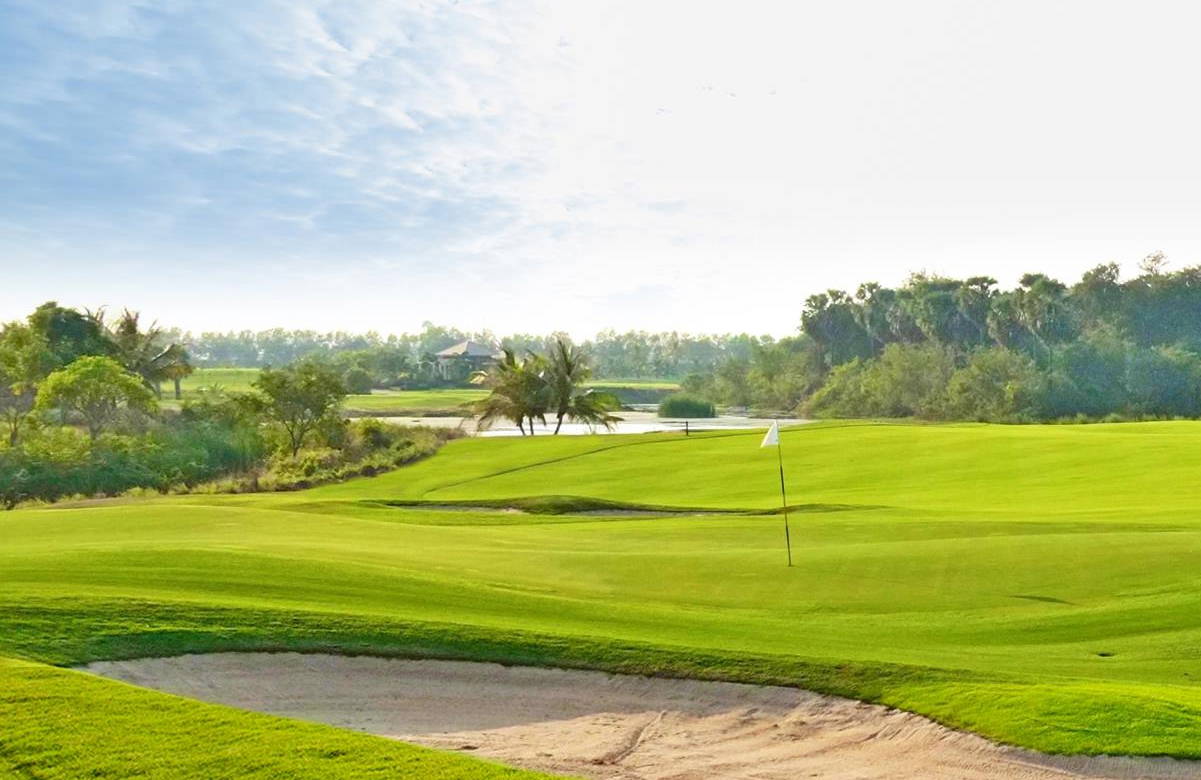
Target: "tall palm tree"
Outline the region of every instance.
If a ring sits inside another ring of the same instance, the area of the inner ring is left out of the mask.
[[[489,428],[497,419],[506,419],[516,423],[524,436],[526,432],[525,424],[528,419],[529,434],[533,436],[535,419],[540,419],[545,426],[551,395],[547,375],[547,364],[545,359],[532,353],[520,360],[513,350],[505,348],[502,359],[486,370],[476,372],[471,378],[472,383],[488,387],[491,391],[489,395],[475,405],[478,427],[482,430]]]
[[[610,393],[584,389],[583,385],[592,375],[588,355],[562,337],[554,339],[547,362],[551,405],[556,418],[556,426],[553,433],[558,434],[565,418],[585,423],[591,426],[600,425],[608,430],[621,419],[609,413],[620,408],[620,401]]]

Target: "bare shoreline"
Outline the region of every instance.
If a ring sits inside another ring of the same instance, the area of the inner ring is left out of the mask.
[[[791,688],[630,676],[586,671],[502,666],[497,664],[282,653],[224,653],[88,664],[84,671],[187,697],[336,726],[448,750],[461,750],[516,766],[587,777],[638,780],[728,778],[939,778],[968,780],[1001,777],[1034,780],[1076,778],[1175,780],[1201,777],[1201,763],[1155,758],[1052,756],[996,744],[975,735],[954,731],[914,714]]]

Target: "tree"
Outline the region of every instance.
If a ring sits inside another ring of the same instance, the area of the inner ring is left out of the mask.
[[[1165,253],[1161,251],[1156,251],[1146,256],[1139,264],[1139,268],[1145,275],[1155,277],[1163,274],[1168,262]]]
[[[309,435],[336,416],[338,409],[346,394],[346,390],[339,375],[332,369],[314,361],[303,361],[281,369],[264,368],[253,384],[263,396],[262,411],[267,417],[281,426],[287,435],[291,455],[295,457]]]
[[[713,388],[716,398],[729,405],[742,407],[749,406],[753,399],[753,391],[749,380],[750,368],[750,359],[742,357],[728,359],[717,366],[714,375]]]
[[[857,357],[866,358],[875,354],[873,339],[860,323],[863,319],[860,305],[843,291],[829,290],[824,294],[811,295],[806,301],[802,312],[801,331],[812,339],[821,349],[827,364],[831,367],[847,362]]]
[[[610,413],[620,408],[620,401],[610,393],[584,389],[584,383],[592,376],[588,355],[561,336],[553,341],[547,363],[551,405],[556,418],[556,425],[553,433],[558,434],[565,418],[591,425],[600,425],[608,430],[621,419]]]
[[[75,310],[58,306],[56,302],[47,302],[34,311],[28,319],[29,325],[44,339],[53,358],[54,368],[60,368],[70,364],[80,357],[91,355],[109,356],[112,352],[112,346],[102,326],[93,318]]]
[[[498,419],[507,419],[516,423],[524,436],[526,434],[525,421],[529,421],[529,434],[534,435],[534,422],[537,418],[545,425],[552,395],[547,376],[547,360],[531,352],[523,359],[518,358],[512,349],[502,348],[503,358],[485,371],[476,372],[471,378],[471,383],[490,387],[489,395],[475,405],[479,429],[487,429]]]
[[[1119,281],[1120,270],[1116,262],[1096,266],[1083,274],[1080,280],[1071,289],[1072,303],[1080,314],[1083,326],[1092,327],[1108,323],[1116,325],[1124,324],[1123,299],[1123,290]]]
[[[355,366],[348,369],[343,375],[343,382],[348,392],[354,394],[368,394],[372,391],[373,385],[373,379],[369,372],[359,366]]]
[[[82,417],[91,439],[95,441],[104,430],[112,424],[122,409],[150,413],[156,410],[154,396],[139,378],[124,370],[120,364],[110,358],[99,356],[86,356],[76,360],[68,366],[50,374],[39,388],[35,405],[37,412],[58,408],[75,412]]]
[[[153,323],[145,330],[140,327],[140,314],[126,309],[110,327],[106,321],[103,309],[90,315],[106,334],[111,345],[111,354],[129,371],[141,377],[146,386],[159,396],[161,382],[169,380],[174,381],[176,398],[181,397],[179,381],[191,373],[192,369],[187,351],[178,344],[165,342],[164,331]]]
[[[182,360],[173,361],[165,367],[164,373],[165,377],[173,382],[173,393],[176,400],[182,399],[181,381],[185,378],[193,373],[194,369],[186,352],[184,352]],[[178,345],[172,345],[173,348]]]
[[[768,410],[791,411],[810,393],[820,385],[825,373],[825,368],[816,345],[806,336],[786,338],[774,343],[755,346],[747,376],[750,394],[750,404],[755,408]]]
[[[1197,416],[1201,411],[1201,362],[1195,354],[1178,347],[1156,347],[1149,350],[1136,349],[1130,351],[1126,368],[1126,380],[1132,411],[1141,414],[1151,414],[1163,416]]]
[[[936,344],[894,344],[887,345],[878,359],[866,361],[854,360],[835,369],[830,375],[825,385],[810,398],[809,411],[823,416],[846,417],[917,417],[934,420],[945,414],[947,383],[954,369],[954,356],[945,348]]]
[[[38,384],[49,372],[53,359],[44,337],[29,325],[14,322],[7,325],[0,331],[0,412],[8,429],[8,442],[11,447],[17,443],[22,425],[34,407]]]
[[[992,347],[974,352],[966,366],[957,370],[950,378],[947,388],[949,417],[957,419],[1003,422],[1019,418],[1030,413],[1031,392],[1038,388],[1039,377],[1036,366],[1028,356],[1002,347]]]
[[[1074,313],[1067,300],[1067,287],[1060,282],[1040,273],[1029,273],[1021,276],[1019,289],[1014,292],[1019,320],[1036,339],[1042,348],[1049,354],[1051,344],[1070,340],[1076,337],[1077,332],[1072,321]]]

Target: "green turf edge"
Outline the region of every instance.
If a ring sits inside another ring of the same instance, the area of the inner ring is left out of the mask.
[[[0,658],[0,776],[52,780],[88,777],[168,779],[187,777],[212,778],[328,778],[332,780],[359,780],[388,777],[461,778],[468,780],[544,780],[553,776],[512,768],[453,752],[439,751],[342,729],[191,700],[77,672],[24,661]]]
[[[59,665],[210,652],[294,652],[481,661],[513,665],[584,669],[639,675],[789,686],[901,708],[919,713],[952,728],[975,732],[998,742],[1055,754],[1166,756],[1191,759],[1201,758],[1201,740],[1196,739],[1201,712],[1195,701],[1177,700],[1172,686],[1160,686],[1152,709],[1140,686],[1067,678],[1061,683],[1028,684],[1014,677],[892,664],[841,663],[788,656],[722,652],[590,638],[564,637],[460,625],[349,617],[334,613],[234,609],[123,600],[104,601],[51,599],[0,604],[0,653]],[[1139,724],[1139,728],[1110,728],[1111,739],[1080,731],[1082,709],[1092,718]],[[997,698],[1010,702],[1005,719],[995,716]],[[1093,703],[1093,695],[1103,689],[1106,695]]]

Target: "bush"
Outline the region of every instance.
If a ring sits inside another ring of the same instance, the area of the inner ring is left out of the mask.
[[[365,370],[359,367],[352,367],[345,372],[343,376],[343,382],[348,393],[353,394],[368,394],[372,391],[374,383],[371,375]]]
[[[1179,347],[1157,347],[1150,350],[1132,350],[1126,365],[1126,382],[1131,410],[1137,413],[1165,416],[1177,415],[1194,417],[1201,413],[1201,395],[1198,390],[1201,385],[1201,366],[1196,355]]]
[[[685,418],[711,418],[716,416],[716,410],[713,403],[695,396],[680,393],[671,396],[663,400],[659,405],[658,412],[658,417]]]
[[[358,476],[372,476],[433,454],[448,440],[462,435],[459,430],[418,426],[410,427],[391,425],[369,417],[346,425],[346,443],[341,449],[313,448],[302,450],[294,456],[286,452],[279,453],[271,461],[266,472],[253,489],[272,490],[295,490]],[[235,492],[247,487],[234,487]]]
[[[1038,411],[1034,406],[1035,400],[1041,391],[1042,379],[1033,361],[1024,355],[1001,347],[992,347],[975,352],[966,366],[956,371],[951,377],[947,388],[948,418],[955,419],[1001,422],[1028,419],[1037,415]]]
[[[926,419],[940,419],[946,415],[947,386],[955,367],[955,358],[952,351],[935,344],[889,344],[877,358],[866,361],[855,359],[837,367],[824,385],[811,399],[807,409],[817,416],[838,417],[916,417]]]

